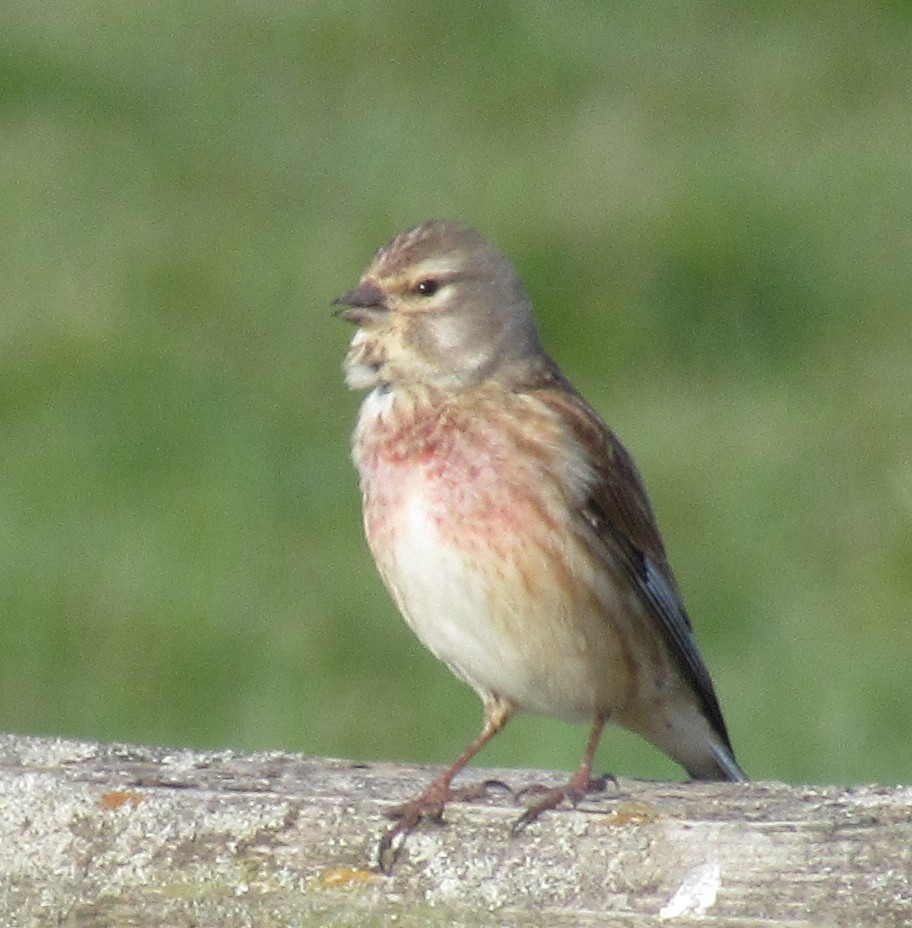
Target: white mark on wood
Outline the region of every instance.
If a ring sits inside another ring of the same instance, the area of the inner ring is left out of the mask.
[[[715,903],[721,883],[721,867],[717,864],[703,864],[690,871],[685,877],[680,885],[661,909],[658,916],[663,919],[670,919],[683,916],[696,917],[702,916]]]

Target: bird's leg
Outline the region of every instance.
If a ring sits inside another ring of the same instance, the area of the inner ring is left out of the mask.
[[[379,866],[382,871],[388,873],[395,862],[400,846],[394,849],[393,844],[399,836],[406,837],[424,818],[441,824],[445,803],[453,801],[469,801],[482,797],[490,786],[506,786],[499,781],[488,781],[472,786],[455,790],[451,788],[452,781],[487,743],[502,729],[516,709],[512,704],[495,696],[490,696],[485,699],[485,722],[481,732],[453,764],[441,773],[426,790],[414,799],[386,810],[384,815],[398,820],[382,837],[378,845],[377,856]]]
[[[603,729],[607,721],[607,717],[597,716],[591,729],[583,759],[578,769],[564,786],[553,788],[538,786],[529,787],[522,792],[540,794],[541,798],[527,808],[514,824],[512,830],[515,835],[543,813],[556,807],[564,800],[568,800],[575,805],[589,793],[604,791],[610,775],[592,778],[592,767]]]

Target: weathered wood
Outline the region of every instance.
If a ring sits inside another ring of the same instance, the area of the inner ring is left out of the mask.
[[[386,826],[381,809],[416,792],[431,776],[427,769],[357,764],[285,754],[205,753],[0,735],[0,924],[22,926],[278,926],[347,925],[562,926],[732,925],[747,926],[896,926],[912,924],[912,788],[650,783],[624,780],[596,801],[550,813],[515,838],[509,833],[518,808],[508,793],[494,792],[482,801],[450,806],[445,827],[426,825],[409,838],[391,877],[371,871],[376,840]],[[486,770],[475,773],[521,786],[537,781],[558,783],[559,775],[534,771]]]

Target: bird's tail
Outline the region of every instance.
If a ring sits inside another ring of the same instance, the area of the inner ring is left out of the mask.
[[[717,779],[722,779],[734,782],[748,782],[748,777],[737,762],[732,752],[722,745],[714,746],[713,755],[718,764],[720,775]]]
[[[702,780],[723,780],[733,782],[747,782],[749,778],[737,762],[731,749],[721,743],[713,743],[710,748],[709,757],[703,759],[699,765],[684,765],[687,771],[693,779]]]

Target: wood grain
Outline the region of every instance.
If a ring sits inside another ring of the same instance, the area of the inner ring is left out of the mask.
[[[428,783],[432,770],[272,753],[217,753],[8,736],[0,736],[0,924],[20,926],[371,926],[654,926],[902,926],[912,924],[912,787],[793,787],[783,784],[650,783],[623,779],[599,800],[548,814],[518,837],[509,833],[520,808],[505,790],[448,809],[446,826],[427,825],[409,838],[390,877],[372,870],[375,843],[386,826],[382,808],[409,796]],[[558,783],[563,775],[540,771],[474,770],[475,777],[501,779],[518,788],[533,782]]]

